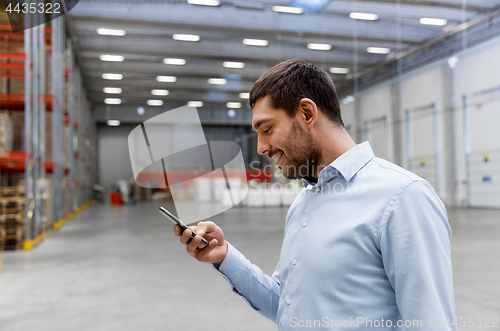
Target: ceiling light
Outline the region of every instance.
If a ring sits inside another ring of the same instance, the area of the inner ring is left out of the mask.
[[[161,100],[148,100],[147,103],[149,106],[161,106],[163,105],[163,101]]]
[[[144,107],[139,107],[137,108],[137,112],[139,115],[143,115],[145,112],[145,111]]]
[[[203,106],[203,102],[201,101],[189,101],[188,104],[189,107],[201,107]]]
[[[164,89],[154,89],[150,91],[152,95],[167,96],[169,93],[169,91]]]
[[[382,47],[368,47],[367,50],[369,53],[376,54],[389,54],[390,52],[390,48]]]
[[[178,79],[174,76],[157,76],[157,78],[156,78],[158,82],[176,82],[177,80]]]
[[[443,26],[447,24],[447,20],[446,19],[432,18],[421,18],[420,21],[421,24],[426,25]]]
[[[448,59],[448,64],[451,69],[454,69],[456,67],[459,60],[458,57],[454,56]]]
[[[307,48],[313,50],[322,50],[327,51],[332,49],[332,45],[330,44],[313,43],[309,43],[308,45],[307,43]]]
[[[123,77],[123,75],[119,74],[107,73],[102,74],[102,76],[103,79],[112,80],[121,80]]]
[[[122,100],[118,98],[107,98],[103,101],[107,104],[121,104],[122,102]]]
[[[125,30],[116,29],[98,28],[97,31],[98,34],[101,35],[119,36],[123,36],[127,33],[126,32]]]
[[[235,68],[240,69],[245,67],[245,64],[242,62],[223,62],[223,66],[227,68]]]
[[[227,108],[241,108],[241,103],[239,102],[227,102],[226,105]]]
[[[227,80],[222,78],[212,78],[208,79],[208,81],[209,84],[218,85],[225,85],[227,82]]]
[[[187,41],[196,42],[200,40],[200,36],[196,35],[186,34],[174,34],[173,37],[174,40],[183,41]]]
[[[162,61],[166,64],[171,65],[184,65],[186,64],[186,60],[184,59],[168,58],[166,58]]]
[[[122,93],[122,89],[121,88],[105,87],[104,89],[103,87],[103,92],[109,94],[118,94]]]
[[[295,14],[302,14],[303,12],[303,8],[299,7],[280,6],[273,6],[273,11],[277,12]]]
[[[124,61],[124,56],[118,55],[101,55],[100,58],[100,60],[105,61],[116,62],[120,62]]]
[[[368,20],[373,21],[378,19],[378,15],[376,14],[369,13],[351,12],[349,15],[349,17],[353,19],[364,20]]]
[[[120,125],[120,121],[118,120],[108,120],[107,123],[108,126],[118,126]]]
[[[256,46],[263,47],[268,46],[269,42],[267,40],[255,39],[244,39],[243,42],[243,44],[250,46]]]
[[[348,74],[350,71],[350,69],[348,68],[334,67],[332,67],[329,69],[330,73],[335,74]]]
[[[355,97],[351,95],[349,96],[348,96],[342,100],[343,105],[344,104],[348,104],[351,103],[355,101]]]
[[[240,93],[239,96],[241,99],[249,99],[249,93]]]
[[[190,4],[196,5],[213,6],[218,6],[220,5],[220,1],[216,0],[188,0],[186,1]]]
[[[229,109],[228,112],[228,116],[231,117],[231,118],[235,116],[235,110],[233,109]]]

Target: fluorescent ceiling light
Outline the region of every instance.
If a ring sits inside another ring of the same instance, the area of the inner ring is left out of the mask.
[[[118,98],[107,98],[103,101],[107,104],[121,104],[122,102],[122,100]]]
[[[188,104],[189,107],[201,107],[203,106],[203,102],[201,101],[189,101]]]
[[[332,67],[329,69],[330,73],[335,74],[348,74],[350,71],[350,69],[348,68],[334,67]]]
[[[166,58],[162,61],[166,64],[171,65],[184,65],[186,64],[186,60],[184,59],[168,58]]]
[[[169,93],[169,91],[164,89],[154,89],[150,91],[152,95],[167,96]]]
[[[187,41],[196,42],[200,40],[200,36],[196,35],[186,34],[174,34],[173,37],[174,40],[183,41]]]
[[[213,6],[218,6],[220,5],[220,1],[216,0],[188,0],[187,2],[190,4],[196,5]]]
[[[447,20],[446,19],[432,18],[421,18],[420,21],[421,24],[426,25],[443,26],[447,24]]]
[[[122,89],[121,88],[105,87],[104,89],[103,87],[103,92],[109,94],[118,94],[122,93]]]
[[[116,62],[120,62],[124,61],[124,56],[118,55],[101,55],[100,58],[100,60],[105,61]]]
[[[303,8],[299,7],[280,6],[273,6],[273,11],[277,12],[295,14],[302,14],[303,12]]]
[[[101,35],[119,36],[123,36],[126,35],[126,30],[116,29],[98,28],[97,31],[98,34]]]
[[[123,75],[119,74],[107,73],[102,74],[102,76],[103,79],[112,80],[121,80],[123,77]]]
[[[351,103],[355,101],[355,97],[351,95],[349,96],[348,96],[342,100],[343,105],[344,104],[348,104]]]
[[[120,121],[118,120],[108,120],[107,123],[108,126],[118,126],[120,125]]]
[[[327,51],[332,49],[332,45],[330,44],[313,43],[309,43],[308,45],[307,43],[307,48],[313,50],[322,50]]]
[[[243,42],[243,44],[250,46],[256,46],[263,47],[268,46],[269,42],[267,40],[255,39],[244,39]]]
[[[240,93],[239,96],[241,99],[249,99],[249,93]]]
[[[376,14],[369,13],[351,12],[349,15],[349,17],[353,19],[364,20],[368,20],[373,21],[378,19],[378,15]]]
[[[227,108],[241,108],[241,103],[239,102],[227,102],[226,105]]]
[[[149,106],[161,106],[163,105],[163,101],[161,100],[148,100],[147,103]]]
[[[227,80],[222,78],[212,78],[208,79],[208,81],[209,84],[218,85],[225,85],[227,82]]]
[[[158,82],[176,82],[177,78],[173,76],[157,76],[157,78],[156,78]]]
[[[242,62],[223,62],[223,66],[227,68],[236,68],[240,69],[245,67],[245,64]]]
[[[140,115],[144,115],[145,111],[144,107],[138,107],[137,109],[137,113]]]
[[[369,53],[376,54],[389,54],[390,52],[390,48],[382,47],[368,47],[367,50]]]

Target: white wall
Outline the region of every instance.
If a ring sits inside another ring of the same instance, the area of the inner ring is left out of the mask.
[[[406,73],[397,79],[377,85],[359,93],[355,103],[343,106],[353,112],[358,102],[362,126],[366,121],[386,115],[392,126],[399,125],[400,133],[398,137],[390,137],[389,151],[386,152],[386,137],[380,129],[369,134],[370,142],[376,155],[390,159],[395,153],[401,155],[401,166],[410,167],[406,159],[408,150],[406,126],[404,119],[405,111],[434,104],[438,114],[434,117],[431,110],[414,111],[410,127],[411,149],[414,158],[411,164],[414,172],[423,176],[440,175],[433,184],[441,197],[448,204],[466,205],[468,195],[470,206],[500,206],[500,108],[500,42],[499,38],[454,55],[459,59],[455,68],[449,70],[447,59],[442,59],[417,70]],[[468,96],[469,121],[465,121],[470,127],[470,163],[466,163],[464,152],[464,123],[462,101],[463,95]],[[497,87],[497,91],[471,98],[472,94]],[[467,195],[467,166],[470,174],[470,193]],[[451,73],[451,83],[444,75],[447,70]],[[425,167],[414,167],[420,161],[424,161]],[[394,121],[394,112],[399,115],[401,121]],[[397,138],[401,141],[400,148],[395,148]],[[391,112],[395,99],[399,106]],[[489,157],[489,161],[484,161],[485,152]],[[390,88],[399,83],[399,89]],[[356,126],[355,130],[365,129]],[[394,95],[395,91],[399,91],[399,95]],[[489,183],[483,179],[489,177]],[[436,122],[437,131],[433,128]],[[431,162],[437,162],[437,167]],[[428,165],[435,169],[426,168]],[[454,137],[451,142],[449,136]],[[449,173],[456,174],[450,177]]]

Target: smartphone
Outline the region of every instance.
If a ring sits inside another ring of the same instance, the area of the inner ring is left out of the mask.
[[[194,237],[197,235],[193,230],[189,228],[174,215],[168,211],[168,210],[163,207],[158,208],[162,214],[169,219],[175,224],[179,225],[182,229],[182,233],[186,230],[188,229],[192,231],[192,237]],[[207,246],[209,246],[209,243],[205,238],[201,237],[201,241]]]

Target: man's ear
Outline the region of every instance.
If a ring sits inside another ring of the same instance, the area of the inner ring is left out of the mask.
[[[300,116],[301,121],[308,129],[312,128],[316,121],[317,121],[319,113],[318,109],[316,105],[311,99],[307,98],[302,98],[299,102],[299,107],[298,112]]]

